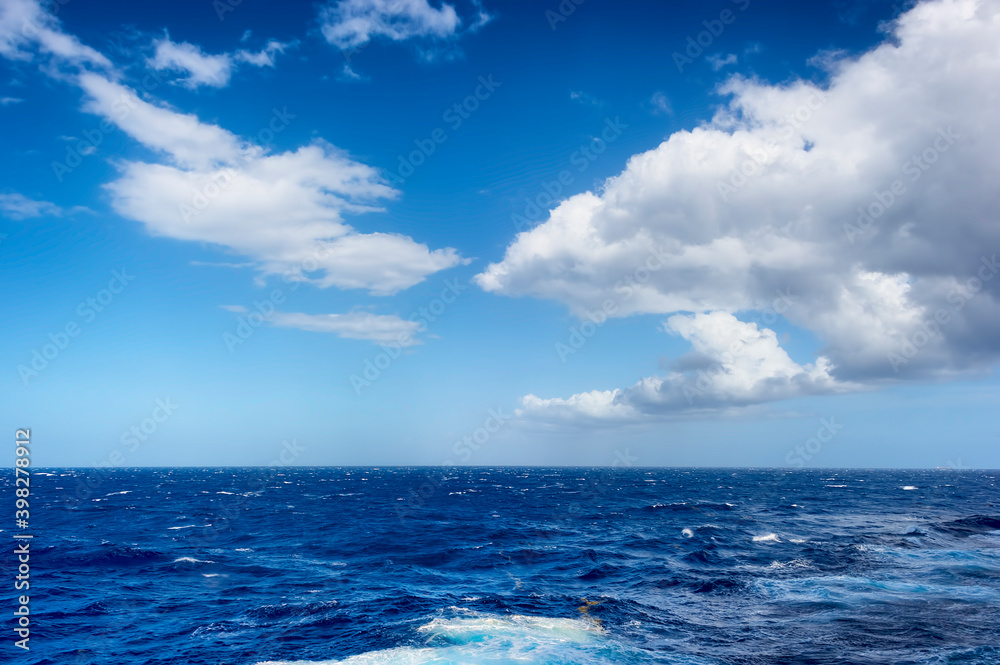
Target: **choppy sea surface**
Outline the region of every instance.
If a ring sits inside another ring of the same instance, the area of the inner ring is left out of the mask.
[[[665,663],[670,664],[1000,664],[1000,472],[956,470],[811,470],[591,468],[179,468],[175,469],[34,470],[32,482],[31,652],[16,649],[9,629],[0,659],[26,663],[148,665],[316,662],[348,665]],[[7,546],[2,573],[12,578],[17,565]],[[3,477],[3,497],[12,497],[11,478]]]

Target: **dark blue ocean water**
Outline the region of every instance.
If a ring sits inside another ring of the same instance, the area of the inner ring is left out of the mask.
[[[8,610],[0,661],[60,664],[254,664],[270,661],[344,662],[353,665],[520,663],[875,664],[1000,664],[1000,502],[997,471],[922,471],[669,469],[579,469],[221,468],[93,471],[36,469],[32,485],[32,651],[14,650],[11,614]],[[16,564],[7,546],[2,575],[13,578]],[[4,500],[13,505],[9,478],[5,478]]]

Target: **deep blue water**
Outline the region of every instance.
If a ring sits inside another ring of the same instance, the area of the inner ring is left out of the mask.
[[[997,471],[923,471],[670,469],[569,469],[227,468],[92,471],[36,469],[32,484],[32,651],[13,649],[13,621],[7,619],[0,659],[26,663],[251,665],[267,661],[347,662],[351,665],[450,663],[945,664],[1000,664],[1000,502]],[[12,579],[16,564],[7,547],[2,575]],[[12,505],[10,478],[4,477],[3,498]]]

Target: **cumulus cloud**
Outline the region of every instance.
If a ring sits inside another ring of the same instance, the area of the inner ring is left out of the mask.
[[[345,216],[381,210],[381,202],[398,196],[375,169],[359,162],[322,139],[294,150],[273,154],[216,125],[138,97],[135,90],[89,65],[110,65],[109,61],[60,30],[57,20],[27,1],[15,0],[2,6],[0,25],[10,33],[26,17],[50,31],[31,30],[22,40],[3,41],[0,54],[21,59],[32,44],[71,60],[81,70],[69,78],[85,92],[83,110],[106,119],[161,157],[159,162],[119,161],[120,177],[106,185],[114,210],[124,217],[141,222],[152,235],[212,244],[252,260],[264,274],[275,274],[324,287],[367,290],[374,295],[389,295],[418,283],[433,273],[466,262],[451,248],[433,250],[407,236],[377,232],[359,233],[345,221]],[[221,70],[196,48],[165,41],[159,46],[167,48],[164,63],[174,63],[197,81],[221,81]],[[275,109],[262,128],[273,133],[281,131],[296,117],[283,109]],[[7,198],[7,209],[14,215],[48,210],[39,202],[32,208],[25,200]],[[260,53],[235,56],[253,64],[268,64]],[[272,41],[264,51],[273,53],[284,47]]]
[[[367,340],[381,344],[397,343],[405,347],[420,343],[415,337],[421,326],[419,322],[403,319],[395,315],[377,315],[370,312],[356,311],[343,314],[331,314],[313,315],[301,313],[287,313],[277,312],[272,315],[271,319],[274,325],[281,327],[295,328],[309,331],[335,334],[340,338]]]
[[[803,80],[775,85],[734,75],[719,89],[728,99],[712,120],[695,129],[675,133],[656,148],[632,157],[621,174],[608,180],[600,194],[587,192],[563,201],[540,226],[516,236],[503,257],[475,278],[480,287],[496,293],[558,300],[580,316],[615,302],[613,315],[693,313],[689,342],[705,344],[699,316],[735,341],[748,331],[736,324],[741,313],[764,310],[777,289],[792,289],[796,303],[783,314],[792,323],[813,332],[822,344],[815,365],[792,366],[780,358],[771,330],[757,330],[769,352],[759,380],[749,381],[740,366],[729,366],[705,392],[719,407],[867,387],[905,379],[938,379],[988,370],[1000,359],[1000,286],[995,257],[1000,249],[999,132],[992,113],[1000,100],[1000,1],[937,0],[921,3],[894,22],[886,42],[859,57],[826,54],[829,83],[822,88]],[[676,394],[676,375],[649,378],[631,388],[585,395],[614,407],[627,406],[639,414],[686,407]],[[526,400],[525,412],[570,409],[580,395],[562,401]],[[648,259],[653,247],[663,265],[640,281],[622,282]],[[680,318],[670,328],[685,337]]]
[[[668,318],[663,327],[664,331],[680,336],[692,344],[691,353],[675,362],[675,369],[664,376],[644,378],[630,388],[582,393],[566,398],[541,399],[533,395],[522,397],[522,414],[547,419],[576,419],[582,416],[594,420],[615,421],[744,407],[805,395],[832,394],[862,389],[861,385],[836,379],[831,375],[832,363],[823,355],[814,363],[799,365],[779,346],[776,334],[768,328],[758,329],[757,324],[739,321],[732,313],[717,311],[691,315],[677,314]]]
[[[121,177],[107,185],[115,211],[124,216],[142,222],[153,235],[217,244],[243,256],[255,258],[262,272],[310,282],[319,286],[369,290],[373,295],[389,295],[418,283],[428,275],[464,262],[453,248],[434,250],[406,236],[376,232],[360,234],[344,221],[344,215],[380,210],[378,202],[398,195],[384,181],[377,170],[356,161],[324,141],[279,154],[268,154],[249,146],[240,151],[238,139],[218,127],[198,124],[197,128],[207,137],[194,159],[183,143],[163,142],[166,131],[156,132],[158,114],[151,113],[152,122],[131,121],[132,135],[149,146],[160,146],[175,164],[121,163]],[[167,130],[178,118],[165,116]],[[218,149],[214,154],[205,147],[211,143]]]
[[[320,17],[322,33],[328,42],[343,50],[361,47],[373,39],[379,37],[398,42],[413,40],[432,41],[444,41],[456,39],[466,32],[474,31],[486,24],[492,18],[477,2],[473,3],[473,15],[463,21],[453,4],[442,3],[440,7],[434,7],[426,0],[339,0],[326,6],[321,10]]]
[[[186,76],[178,81],[183,86],[193,89],[204,86],[221,88],[227,86],[235,69],[240,62],[260,67],[274,67],[276,55],[284,51],[289,45],[273,40],[269,41],[265,48],[258,52],[253,52],[241,49],[233,53],[225,53],[213,55],[204,53],[199,46],[185,42],[175,43],[167,36],[153,41],[154,56],[147,61],[151,67],[158,70],[180,72]]]

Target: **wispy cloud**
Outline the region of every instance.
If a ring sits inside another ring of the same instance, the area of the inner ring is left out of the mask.
[[[20,220],[41,217],[59,217],[78,212],[89,212],[88,208],[81,206],[75,206],[67,210],[51,202],[32,199],[18,193],[2,193],[0,197],[0,213],[11,219]]]
[[[670,100],[663,92],[657,91],[652,96],[650,100],[650,104],[653,114],[664,116],[673,115],[673,109]]]
[[[177,82],[182,86],[193,89],[203,86],[222,88],[228,85],[238,64],[244,63],[259,67],[274,67],[276,55],[285,51],[290,45],[273,40],[269,41],[263,49],[257,52],[238,50],[232,53],[207,54],[198,46],[187,42],[175,43],[167,36],[153,41],[154,55],[148,62],[151,67],[158,70],[180,72],[186,76]]]
[[[570,91],[570,99],[584,105],[599,107],[605,103],[601,100],[583,91]]]
[[[419,331],[421,324],[416,321],[405,320],[395,315],[378,315],[368,312],[357,311],[341,314],[328,314],[314,315],[299,313],[287,313],[277,312],[271,316],[273,324],[280,327],[295,328],[308,331],[334,334],[342,338],[364,340],[385,344],[397,343],[404,347],[419,344],[415,336]]]
[[[734,54],[731,53],[724,56],[720,54],[715,54],[707,56],[707,60],[714,71],[718,71],[729,65],[738,63],[738,57]]]
[[[473,11],[463,19],[452,4],[442,3],[440,7],[434,7],[426,0],[338,0],[325,6],[320,13],[321,31],[329,43],[343,50],[359,48],[378,38],[396,42],[422,42],[420,49],[423,59],[434,59],[435,48],[428,45],[436,43],[454,42],[466,34],[476,31],[494,18],[477,2],[473,2]]]

